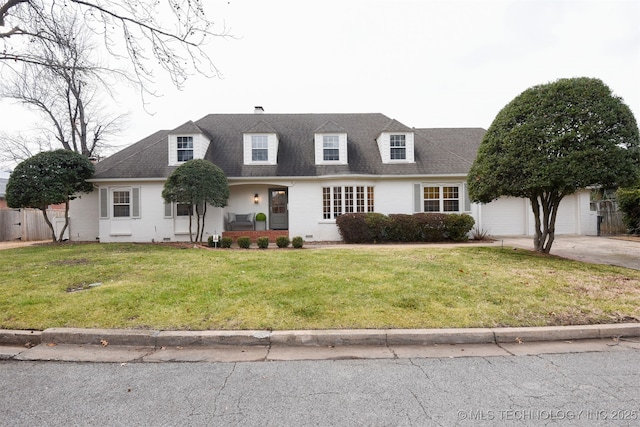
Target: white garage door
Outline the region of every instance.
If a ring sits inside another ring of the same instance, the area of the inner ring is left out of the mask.
[[[527,235],[527,220],[529,216],[527,210],[530,209],[529,204],[525,199],[513,198],[502,198],[487,204],[480,206],[480,226],[482,231],[486,231],[488,234],[496,236],[501,235]]]
[[[487,231],[491,235],[534,235],[534,220],[529,201],[526,199],[512,198],[502,198],[488,204],[480,206],[480,218],[479,222],[483,230]],[[572,195],[564,198],[560,205],[556,220],[556,234],[580,234],[580,219],[578,195]]]

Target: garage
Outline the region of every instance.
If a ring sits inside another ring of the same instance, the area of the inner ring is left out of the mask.
[[[535,228],[535,222],[528,199],[508,197],[503,197],[491,203],[477,206],[477,211],[474,216],[479,229],[486,232],[490,235],[516,236],[520,235],[533,236]],[[577,234],[596,235],[596,213],[590,211],[589,203],[590,191],[584,190],[575,194],[565,197],[560,204],[556,220],[556,234]]]

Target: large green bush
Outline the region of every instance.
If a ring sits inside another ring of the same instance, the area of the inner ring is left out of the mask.
[[[455,241],[463,241],[468,240],[468,234],[475,224],[475,220],[470,215],[464,214],[457,214],[453,213],[446,215],[445,223],[445,227],[448,238]]]
[[[414,216],[420,241],[433,242],[442,241],[446,239],[446,228],[445,223],[447,214],[441,213],[416,213]]]
[[[336,219],[336,225],[338,226],[339,232],[343,240],[347,243],[364,243],[373,242],[373,239],[369,232],[369,228],[366,222],[366,214],[360,213],[348,213],[338,216]]]
[[[342,239],[347,243],[413,242],[435,242],[447,240],[462,241],[466,240],[470,231],[475,223],[474,219],[468,214],[418,213],[413,215],[403,214],[391,214],[387,216],[379,213],[350,213],[337,217],[336,222]]]
[[[627,228],[629,233],[634,234],[640,234],[640,185],[636,188],[622,188],[617,191],[618,209],[623,212],[623,221]]]

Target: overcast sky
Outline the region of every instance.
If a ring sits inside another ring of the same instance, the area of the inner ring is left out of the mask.
[[[116,142],[126,146],[160,129],[173,129],[188,120],[197,120],[210,113],[252,113],[255,105],[263,106],[267,113],[379,112],[413,127],[488,127],[499,110],[528,87],[562,78],[583,76],[600,78],[640,116],[640,0],[527,0],[425,1],[381,0],[349,1],[205,0],[208,16],[220,25],[224,24],[236,38],[215,40],[206,47],[223,77],[207,79],[197,76],[188,81],[182,93],[161,80],[158,89],[163,97],[150,99],[148,108],[154,115],[145,112],[136,93],[121,89],[116,109],[129,115],[129,122]],[[4,102],[0,104],[1,128],[10,131],[30,125],[34,118],[18,107]]]

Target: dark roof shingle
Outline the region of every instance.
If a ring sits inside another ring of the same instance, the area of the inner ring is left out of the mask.
[[[248,177],[294,177],[348,174],[371,175],[423,175],[466,174],[474,158],[485,131],[481,129],[413,129],[380,113],[360,114],[246,114],[210,114],[195,122],[188,122],[172,131],[159,131],[104,160],[96,165],[96,179],[120,178],[166,178],[175,167],[168,166],[168,134],[195,133],[195,129],[201,130],[211,141],[205,158],[220,167],[229,178]],[[415,132],[415,164],[382,164],[376,140],[380,132]],[[243,165],[243,134],[248,132],[276,133],[279,140],[277,165]],[[315,165],[314,134],[323,132],[339,132],[348,134],[348,165]]]

